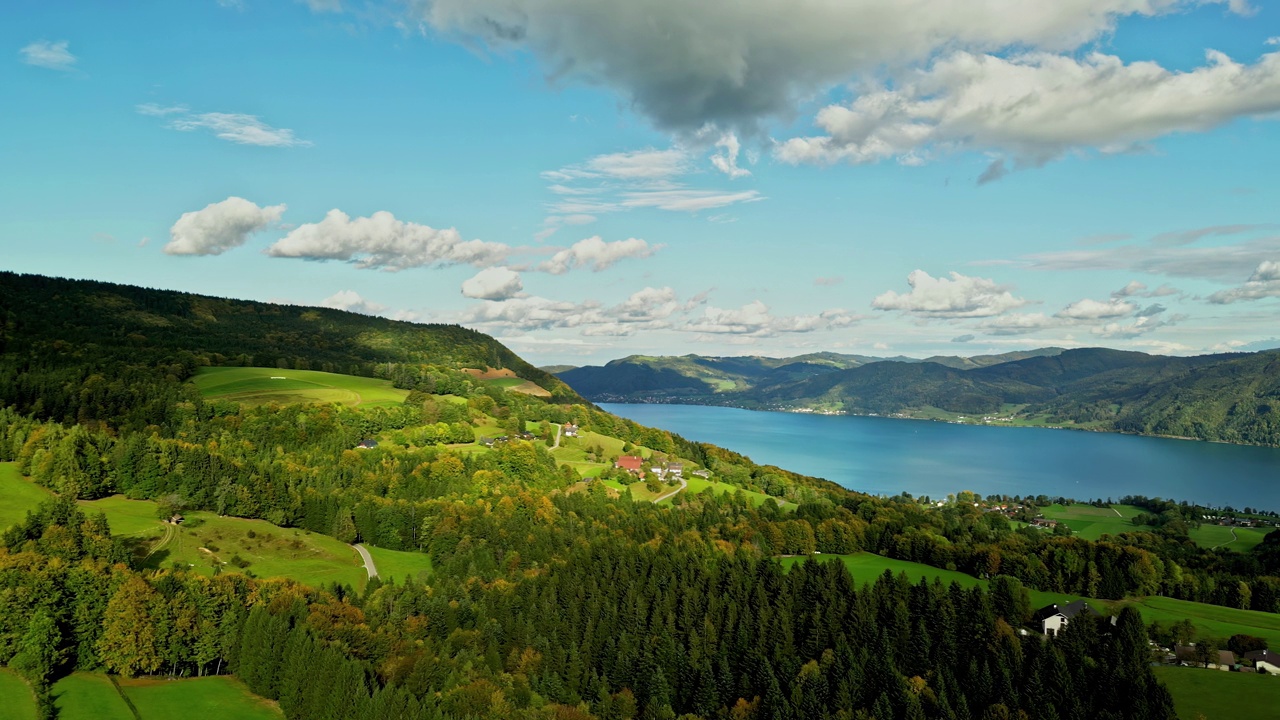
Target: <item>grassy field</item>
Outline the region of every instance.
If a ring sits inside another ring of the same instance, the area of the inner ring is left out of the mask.
[[[408,395],[408,391],[394,388],[390,381],[314,371],[243,367],[200,368],[193,381],[205,397],[255,404],[275,402],[280,404],[330,402],[369,407],[400,405]]]
[[[372,557],[377,568],[379,577],[385,580],[393,578],[399,584],[403,584],[406,578],[412,577],[416,581],[420,581],[432,573],[432,565],[430,557],[426,553],[390,550],[367,545],[365,547]]]
[[[11,717],[17,720],[35,719],[36,715],[35,697],[31,689],[24,680],[15,673],[5,668],[0,668],[0,712],[6,718]]]
[[[1097,540],[1104,534],[1115,534],[1152,529],[1148,527],[1133,525],[1131,519],[1144,511],[1140,508],[1126,505],[1115,505],[1110,508],[1100,508],[1079,504],[1067,506],[1055,504],[1042,509],[1046,518],[1065,522],[1078,537],[1090,540]],[[1196,544],[1206,548],[1225,547],[1232,550],[1246,552],[1261,542],[1269,530],[1249,528],[1236,528],[1234,537],[1231,528],[1215,525],[1204,525],[1190,531],[1190,537]]]
[[[16,463],[6,462],[0,464],[0,532],[25,520],[27,512],[35,509],[45,500],[53,496],[51,492],[23,478]]]
[[[163,533],[164,525],[157,517],[156,503],[150,501],[132,500],[120,495],[116,495],[98,500],[78,502],[85,513],[101,512],[105,514],[113,535],[124,536],[143,536],[152,535],[157,537]]]
[[[1271,647],[1280,647],[1280,615],[1258,611],[1242,610],[1163,597],[1150,597],[1123,601],[1117,605],[1131,604],[1141,612],[1146,622],[1158,621],[1167,624],[1183,619],[1190,619],[1200,635],[1223,639],[1235,634],[1249,634],[1266,639]]]
[[[1261,543],[1263,539],[1270,529],[1250,528],[1233,528],[1216,525],[1203,525],[1190,531],[1189,536],[1197,545],[1210,548],[1221,547],[1240,552],[1246,552]]]
[[[709,489],[716,495],[741,491],[753,505],[758,507],[771,498],[783,508],[790,506],[794,507],[793,503],[762,493],[747,490],[731,485],[695,476],[690,476],[686,478],[688,485],[686,492],[690,494],[698,494]]]
[[[1154,669],[1157,678],[1167,686],[1173,698],[1176,712],[1184,720],[1195,720],[1200,717],[1210,720],[1273,720],[1280,715],[1280,678],[1265,676],[1182,667],[1158,667]]]
[[[844,555],[828,554],[809,556],[816,561],[841,561],[859,585],[873,582],[881,576],[887,568],[895,574],[906,573],[913,583],[917,582],[923,577],[931,578],[938,577],[946,584],[955,581],[966,587],[985,585],[984,581],[966,574],[912,562],[893,559],[871,553],[864,552]],[[792,556],[779,559],[785,568],[789,569],[799,563],[805,562],[808,558]]]
[[[254,695],[237,679],[224,676],[175,680],[145,678],[132,680],[120,679],[121,688],[133,703],[143,720],[166,720],[172,718],[217,718],[221,720],[277,720],[285,716],[274,703]]]
[[[134,720],[134,716],[111,682],[103,674],[78,672],[65,677],[54,684],[52,689],[58,720]]]

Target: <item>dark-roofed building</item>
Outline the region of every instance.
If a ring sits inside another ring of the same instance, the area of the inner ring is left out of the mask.
[[[1074,618],[1083,613],[1094,616],[1100,615],[1082,599],[1063,605],[1053,604],[1042,608],[1033,615],[1033,620],[1040,628],[1045,635],[1055,635]]]
[[[1280,674],[1280,654],[1268,649],[1248,652],[1244,654],[1243,659],[1250,661],[1254,663],[1254,667],[1261,671],[1274,674]]]
[[[357,449],[373,449],[378,447],[378,443],[374,440],[370,439],[366,439],[361,442],[357,445]]]

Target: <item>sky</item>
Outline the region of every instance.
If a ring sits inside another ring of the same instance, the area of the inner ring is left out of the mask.
[[[490,333],[535,364],[595,364],[631,354],[794,355],[822,350],[873,355],[972,355],[1047,346],[1102,346],[1174,355],[1280,347],[1280,3],[1249,0],[169,0],[117,3],[8,0],[0,15],[0,269],[141,285],[226,297],[333,307],[416,322],[456,323]]]

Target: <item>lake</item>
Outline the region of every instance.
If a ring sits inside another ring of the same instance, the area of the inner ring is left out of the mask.
[[[1211,506],[1253,507],[1280,511],[1280,449],[1043,428],[986,427],[917,420],[754,411],[720,407],[659,404],[601,404],[602,408],[645,425],[664,429],[692,440],[712,443],[744,454],[757,462],[827,479],[849,488],[876,495],[906,492],[940,498],[963,489],[988,494],[1065,496],[1078,499],[1115,498],[1130,494],[1185,500]]]

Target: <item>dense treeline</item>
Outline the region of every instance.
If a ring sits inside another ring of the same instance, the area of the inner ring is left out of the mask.
[[[122,675],[235,672],[257,693],[278,701],[288,717],[312,720],[359,718],[760,718],[1172,718],[1171,700],[1147,667],[1147,632],[1133,610],[1108,621],[1078,621],[1053,640],[1013,631],[1030,614],[1026,590],[1009,578],[993,584],[993,592],[886,577],[859,589],[839,564],[806,563],[785,574],[777,563],[737,549],[728,551],[684,535],[672,542],[639,544],[615,537],[578,543],[557,561],[517,582],[479,582],[471,575],[444,570],[432,587],[371,583],[362,595],[328,592],[226,574],[210,578],[180,571],[139,574],[123,564],[102,518],[85,518],[68,498],[51,503],[6,537],[0,557],[0,658],[30,678],[47,706],[49,680],[68,669],[105,667]]]

